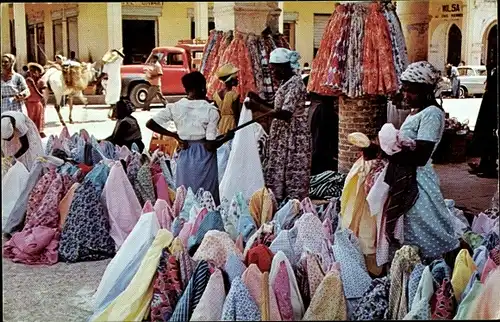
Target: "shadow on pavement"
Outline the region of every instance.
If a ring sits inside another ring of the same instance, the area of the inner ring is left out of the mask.
[[[75,121],[71,124],[80,124],[95,123],[103,123],[107,121],[108,120],[89,120],[85,121]],[[62,126],[60,122],[54,121],[49,122],[45,123],[45,128],[56,128]],[[65,121],[67,124],[68,125],[72,123],[69,123],[69,120],[65,120]]]

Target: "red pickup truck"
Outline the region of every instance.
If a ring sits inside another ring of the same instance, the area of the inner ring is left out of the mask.
[[[159,61],[163,69],[163,75],[161,81],[161,88],[163,95],[184,95],[185,93],[181,80],[184,75],[192,71],[198,70],[201,65],[201,59],[203,52],[204,44],[179,44],[174,47],[158,47],[153,49],[145,64],[136,65],[125,65],[121,67],[122,91],[121,96],[128,98],[137,109],[143,108],[147,96],[147,92],[150,85],[146,79],[144,69],[150,61],[153,54],[159,55]]]

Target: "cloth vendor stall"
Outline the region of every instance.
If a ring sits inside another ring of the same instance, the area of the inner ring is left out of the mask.
[[[272,192],[263,187],[254,192],[248,203],[237,190],[231,200],[216,207],[211,193],[202,190],[194,192],[181,186],[174,191],[171,168],[175,169],[175,163],[159,152],[149,156],[103,142],[99,143],[85,131],[71,135],[64,129],[60,136],[49,136],[45,157],[37,159],[27,181],[19,182],[24,188],[9,216],[8,222],[16,218],[16,225],[9,225],[13,237],[4,244],[4,257],[16,262],[33,265],[96,260],[113,257],[93,298],[92,321],[196,321],[209,317],[213,320],[311,320],[344,319],[357,320],[390,319],[499,317],[498,307],[486,307],[483,302],[490,298],[500,267],[500,238],[498,234],[498,209],[489,209],[480,214],[470,226],[451,200],[446,202],[450,213],[456,220],[455,233],[463,239],[462,251],[452,258],[424,262],[412,246],[404,246],[394,254],[389,276],[373,279],[363,257],[367,237],[358,238],[349,228],[343,228],[335,197],[326,205],[315,206],[310,199],[289,200],[278,206]],[[5,163],[7,177],[18,172],[17,166]]]
[[[404,37],[398,17],[393,4],[385,2],[361,2],[337,5],[328,22],[316,56],[313,62],[308,87],[308,91],[327,96],[339,96],[339,172],[347,173],[357,158],[359,150],[352,148],[347,142],[347,134],[359,131],[365,133],[373,140],[376,136],[377,132],[386,121],[387,97],[396,94],[400,85],[399,76],[408,64],[408,60]]]

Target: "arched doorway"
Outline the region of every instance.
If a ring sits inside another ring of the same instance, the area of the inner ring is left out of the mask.
[[[498,43],[497,36],[497,24],[495,24],[490,30],[488,34],[487,43],[487,58],[486,63],[496,63],[497,53],[497,41]]]
[[[462,35],[459,27],[454,23],[450,28],[448,34],[448,45],[447,62],[457,67],[461,60]]]

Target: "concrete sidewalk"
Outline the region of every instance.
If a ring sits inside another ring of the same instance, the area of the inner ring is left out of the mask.
[[[105,95],[85,95],[88,101],[88,105],[87,108],[92,109],[108,109],[109,107],[105,102]],[[180,95],[174,95],[170,96],[165,96],[170,103],[176,102],[186,96]],[[158,98],[154,98],[151,107],[159,107],[163,106]],[[48,104],[55,104],[55,99],[54,95],[49,95]],[[75,97],[74,101],[74,105],[78,105],[85,104]]]

